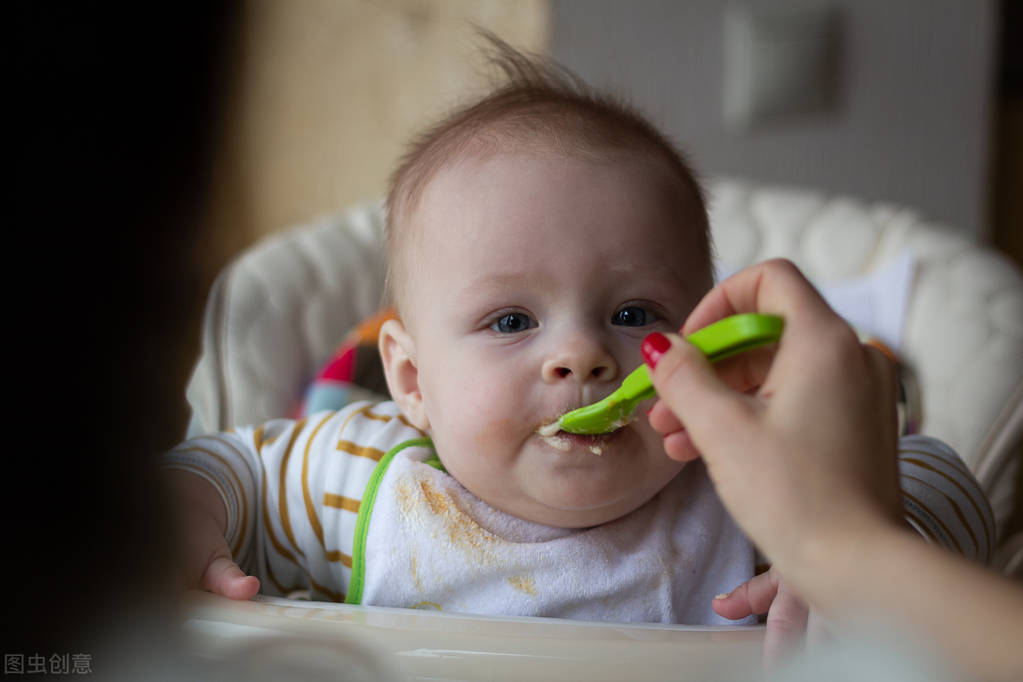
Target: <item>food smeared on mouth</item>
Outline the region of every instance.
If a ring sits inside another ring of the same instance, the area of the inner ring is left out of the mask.
[[[541,436],[547,438],[553,437],[562,430],[560,424],[560,419],[553,422],[543,425],[537,429],[537,433]],[[610,423],[608,430],[604,433],[611,434],[637,420],[635,412]],[[599,452],[594,454],[600,454]]]
[[[541,434],[541,438],[550,446],[560,451],[566,452],[572,449],[572,444],[570,440],[563,436],[548,436]]]
[[[606,440],[613,434],[588,435],[576,434],[560,430],[559,421],[540,426],[536,432],[545,443],[556,450],[567,452],[578,446],[584,446],[592,453],[596,455],[602,455],[607,446]]]
[[[537,431],[538,434],[544,437],[550,437],[555,435],[560,429],[560,419],[540,427]]]

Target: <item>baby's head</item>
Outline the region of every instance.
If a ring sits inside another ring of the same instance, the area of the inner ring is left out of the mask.
[[[387,205],[388,287],[402,320],[386,323],[381,334],[381,349],[390,392],[412,422],[429,433],[447,470],[466,488],[496,508],[531,521],[562,527],[586,527],[610,521],[636,509],[664,487],[683,466],[664,455],[660,439],[643,417],[607,437],[542,436],[536,431],[565,411],[604,398],[641,362],[640,342],[651,331],[675,331],[713,282],[706,210],[699,187],[679,153],[650,124],[622,104],[593,93],[573,76],[496,43],[508,82],[486,98],[453,114],[418,140],[393,177]]]

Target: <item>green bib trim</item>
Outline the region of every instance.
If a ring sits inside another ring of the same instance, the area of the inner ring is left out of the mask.
[[[369,479],[359,507],[354,534],[352,564],[352,574],[344,603],[357,605],[361,603],[365,580],[365,553],[370,519],[381,482],[389,466],[397,454],[410,447],[424,447],[433,448],[432,440],[428,438],[417,438],[400,443],[387,452],[376,465]],[[446,472],[435,452],[432,457],[423,462],[442,472]]]

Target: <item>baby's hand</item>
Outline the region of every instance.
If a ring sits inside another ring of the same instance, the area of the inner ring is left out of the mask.
[[[725,596],[713,599],[712,607],[720,616],[734,620],[747,617],[752,614],[768,614],[764,642],[764,666],[769,668],[797,648],[806,634],[809,614],[808,606],[786,583],[773,567],[766,572],[752,578]]]
[[[166,476],[169,483],[179,532],[179,566],[185,587],[202,589],[234,599],[248,600],[258,592],[260,585],[258,578],[246,575],[235,562],[225,539],[226,512],[217,490],[201,477],[182,471],[167,471]]]

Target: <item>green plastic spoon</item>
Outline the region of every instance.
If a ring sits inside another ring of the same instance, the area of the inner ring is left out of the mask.
[[[539,430],[545,435],[552,435],[560,430],[575,434],[594,435],[613,432],[627,423],[636,407],[641,401],[654,397],[655,393],[646,365],[643,364],[624,379],[621,387],[599,402],[564,413],[555,423]],[[712,363],[756,347],[776,342],[780,337],[784,324],[782,317],[771,315],[748,313],[727,317],[693,333],[686,339],[704,353]]]

